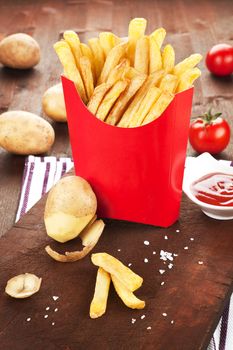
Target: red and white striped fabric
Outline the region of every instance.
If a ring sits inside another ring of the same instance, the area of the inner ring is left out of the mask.
[[[43,157],[38,157],[30,156],[26,159],[23,177],[21,193],[18,210],[16,217],[16,221],[30,209],[42,196],[44,194],[49,191],[54,184],[67,172],[73,167],[73,161],[69,158]],[[207,350],[233,350],[233,296],[225,309],[222,317],[215,331]],[[233,166],[233,162],[223,161],[230,166]],[[188,157],[187,162],[191,161],[192,157]]]

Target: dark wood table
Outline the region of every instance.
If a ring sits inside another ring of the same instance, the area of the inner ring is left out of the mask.
[[[62,325],[43,341],[35,341],[34,336],[40,337],[47,328],[30,329],[28,335],[28,344],[23,347],[21,338],[15,334],[17,323],[11,312],[8,316],[1,314],[0,323],[0,336],[1,344],[6,338],[7,349],[27,349],[35,343],[34,349],[93,349],[95,336],[97,349],[103,343],[102,349],[136,349],[187,350],[205,349],[215,328],[232,291],[233,261],[233,231],[229,222],[217,222],[206,217],[184,197],[182,204],[180,221],[173,227],[165,231],[155,228],[128,223],[108,222],[107,233],[113,241],[108,251],[116,255],[117,247],[125,238],[124,245],[135,243],[131,251],[124,252],[118,257],[126,260],[135,258],[133,248],[143,257],[140,244],[142,230],[148,236],[155,247],[164,247],[164,234],[168,235],[170,240],[165,247],[181,252],[177,267],[176,273],[170,273],[164,290],[160,288],[161,276],[151,277],[147,281],[141,295],[145,295],[152,301],[154,297],[155,306],[149,306],[148,313],[159,313],[153,320],[153,328],[159,331],[152,338],[143,332],[139,324],[136,333],[129,327],[124,328],[125,323],[119,324],[119,317],[110,325],[115,312],[123,312],[124,317],[131,317],[123,307],[119,309],[115,299],[110,302],[110,317],[97,321],[98,329],[102,329],[99,337],[95,328],[95,323],[87,321],[81,322],[81,331],[84,332],[79,341],[75,329],[80,326],[69,323],[70,309],[65,309],[64,319],[68,324],[68,328]],[[119,1],[98,0],[94,1],[76,0],[59,1],[55,0],[43,1],[9,1],[0,1],[0,38],[15,32],[25,32],[34,36],[40,44],[43,56],[40,63],[33,71],[19,72],[4,68],[0,68],[0,111],[22,109],[42,115],[41,100],[44,91],[50,86],[58,82],[61,71],[61,67],[51,46],[65,29],[72,29],[77,31],[83,41],[101,31],[111,30],[120,36],[126,35],[128,21],[133,17],[142,16],[147,18],[149,31],[162,25],[167,31],[167,41],[175,46],[177,61],[193,52],[205,53],[212,45],[218,42],[232,43],[232,16],[233,4],[231,0],[213,1]],[[35,234],[39,229],[43,231],[43,199],[36,209],[12,229],[3,239],[0,244],[1,253],[6,255],[2,261],[6,264],[1,276],[1,294],[9,271],[13,271],[12,259],[20,259],[20,255],[29,258],[17,263],[16,272],[25,267],[30,262],[38,267],[28,249],[32,248],[25,236],[31,237],[39,249],[45,244],[47,238],[39,239]],[[13,225],[17,208],[25,157],[13,156],[0,149],[0,237]],[[233,117],[232,99],[233,95],[232,78],[219,79],[210,75],[202,62],[202,77],[196,85],[192,117],[196,116],[212,105],[216,111],[221,111],[230,123],[233,131]],[[56,140],[50,155],[63,156],[71,156],[67,125],[53,123],[56,134]],[[166,308],[171,311],[176,322],[173,328],[169,328],[159,316]],[[224,159],[233,159],[233,143],[231,138],[230,146],[218,157]],[[195,237],[194,249],[184,254],[183,249],[191,237]],[[84,284],[85,288],[92,288],[95,272],[94,268]],[[77,323],[87,316],[88,308],[87,301],[81,312],[81,319],[72,317]],[[73,264],[64,280],[67,282],[76,269]],[[22,228],[22,242],[18,243],[18,227]],[[200,259],[205,259],[206,263],[202,269],[196,263]],[[3,307],[8,314],[14,305],[9,303]],[[46,265],[42,265],[40,272],[49,274]],[[89,260],[82,263],[84,269],[90,268]],[[25,309],[36,308],[28,300]],[[19,328],[19,335],[26,336],[23,326]],[[38,222],[38,226],[34,233],[30,225]],[[145,266],[138,266],[138,272],[145,273]],[[14,312],[24,312],[18,303]],[[56,265],[52,264],[51,277],[56,271]],[[105,250],[106,237],[99,247]],[[88,289],[87,300],[91,298],[92,290]],[[48,261],[43,252],[40,261]],[[59,266],[62,272],[67,274],[67,268]],[[94,339],[88,339],[87,328]],[[176,228],[181,229],[180,235],[174,233]],[[56,279],[61,291],[63,285]],[[104,330],[106,319],[109,326]],[[189,147],[188,154],[194,154]],[[52,342],[53,337],[57,337],[57,341]],[[112,335],[106,340],[112,329]],[[23,249],[23,242],[28,242]],[[155,291],[151,288],[154,282]],[[12,244],[12,252],[8,244]],[[155,261],[159,266],[159,258]],[[116,331],[119,325],[120,333]],[[176,309],[177,317],[173,314]],[[59,333],[64,332],[63,338]]]

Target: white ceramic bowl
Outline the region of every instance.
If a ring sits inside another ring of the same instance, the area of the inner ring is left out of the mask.
[[[188,157],[186,162],[184,175],[183,186],[183,190],[188,197],[192,201],[199,206],[202,211],[208,216],[215,219],[224,220],[228,220],[233,219],[233,206],[227,207],[217,206],[205,203],[199,200],[195,197],[191,191],[191,184],[202,177],[209,174],[214,173],[220,172],[221,173],[233,175],[233,167],[227,164],[223,161],[218,161],[214,158],[208,153],[203,153],[203,154],[195,158]]]

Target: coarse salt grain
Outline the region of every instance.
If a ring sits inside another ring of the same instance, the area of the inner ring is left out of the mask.
[[[146,258],[144,258],[144,262],[147,263],[148,263],[149,260]]]
[[[174,320],[171,320],[171,324],[174,324]]]
[[[179,255],[174,253],[173,255],[176,257]]]
[[[166,283],[163,281],[162,280],[161,285],[164,285]]]
[[[168,266],[169,270],[170,269],[174,266],[173,265],[171,262]]]
[[[149,241],[145,240],[144,242],[145,243],[143,244],[148,246],[150,244]]]
[[[48,315],[44,315],[44,318],[48,318]]]
[[[55,307],[54,312],[57,312],[58,310],[58,308],[56,308]]]
[[[55,302],[56,300],[60,298],[58,296],[54,296],[52,297]]]
[[[141,319],[143,319],[147,316],[143,315],[142,314]]]
[[[31,321],[31,318],[27,318],[26,321],[29,322]]]
[[[194,241],[194,237],[193,239],[191,236],[190,241]]]
[[[188,246],[187,246],[183,248],[185,249],[183,250],[188,250]]]
[[[172,253],[162,250],[160,252],[160,259],[165,261],[169,260],[172,261],[174,260],[172,256]]]
[[[180,232],[179,228],[178,230],[177,228],[176,232]]]
[[[151,330],[151,327],[149,326],[148,325],[147,330]]]
[[[46,307],[46,311],[48,311],[50,308],[51,307]]]
[[[165,235],[164,238],[166,240],[168,240],[168,236]]]
[[[198,261],[198,264],[202,265],[203,263],[203,261]]]
[[[52,322],[52,326],[56,325],[55,324],[55,322]]]
[[[156,253],[156,251],[153,251],[153,255],[157,254]]]
[[[161,269],[159,269],[159,273],[162,274],[166,273],[165,272],[165,270]]]
[[[167,313],[163,313],[161,314],[165,317],[167,317]]]
[[[129,263],[128,266],[130,267],[132,264],[133,263]]]
[[[136,321],[136,319],[132,318],[131,322],[133,325]]]
[[[121,250],[122,249],[118,249],[119,253]]]

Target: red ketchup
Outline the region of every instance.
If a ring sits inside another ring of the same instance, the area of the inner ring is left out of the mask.
[[[212,173],[201,178],[195,182],[191,186],[191,190],[194,196],[199,200],[208,204],[225,207],[229,207],[233,206],[233,175],[226,174],[220,173]]]

